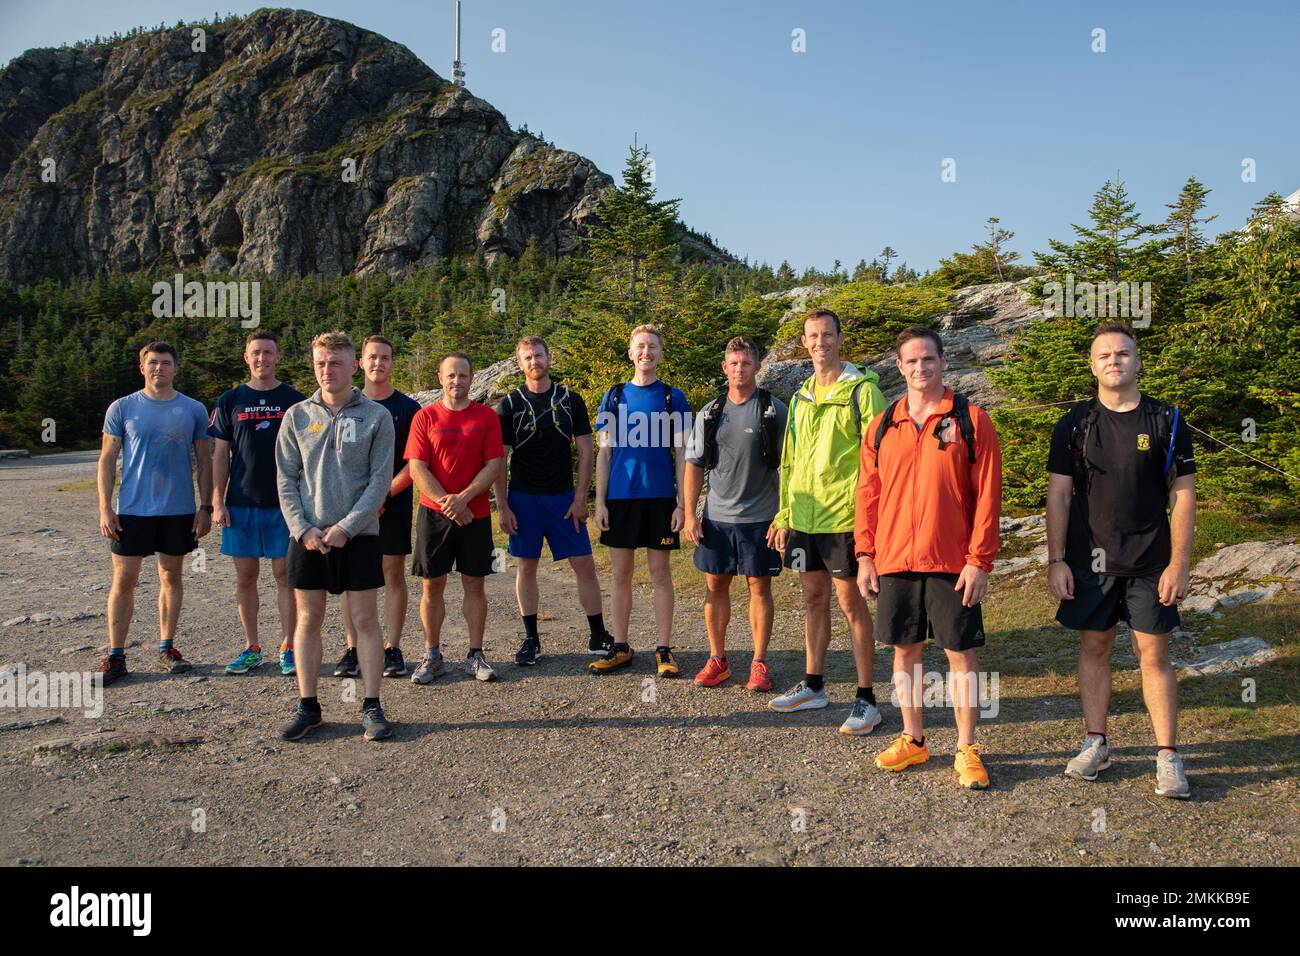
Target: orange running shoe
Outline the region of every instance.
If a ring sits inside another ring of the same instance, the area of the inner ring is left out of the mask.
[[[890,747],[876,757],[875,763],[878,768],[891,771],[901,771],[912,765],[924,762],[929,759],[928,750],[923,743],[918,745],[910,735],[904,733],[898,737]]]
[[[746,688],[751,691],[758,692],[770,692],[775,688],[765,661],[752,661],[750,673]]]
[[[721,658],[710,656],[705,665],[695,677],[693,682],[697,685],[707,687],[716,687],[732,677],[732,673],[725,658]]]
[[[960,746],[954,760],[954,766],[957,772],[960,785],[969,789],[986,789],[989,785],[989,778],[980,756],[980,746],[977,742],[972,744]]]

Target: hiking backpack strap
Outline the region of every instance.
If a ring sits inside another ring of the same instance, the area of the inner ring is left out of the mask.
[[[898,404],[905,399],[901,398],[895,400],[888,405],[877,428],[873,441],[878,466],[880,450],[885,436],[890,427],[894,424],[893,420]]]
[[[967,446],[969,463],[973,465],[976,459],[974,427],[970,412],[969,400],[964,394],[954,392],[953,401],[953,414],[956,420],[960,434]]]
[[[1071,409],[1070,414],[1072,421],[1070,441],[1070,448],[1073,464],[1074,494],[1086,494],[1090,483],[1091,470],[1086,459],[1087,444],[1096,416],[1096,398],[1076,403]]]
[[[858,443],[860,446],[862,439],[862,417],[859,400],[860,394],[862,389],[866,383],[865,379],[855,385],[851,393],[851,404],[855,425],[855,429]]]
[[[760,437],[760,450],[762,458],[769,469],[774,470],[779,469],[782,450],[782,442],[776,426],[776,415],[773,409],[773,401],[771,392],[759,387]]]
[[[701,452],[702,466],[706,471],[711,470],[717,466],[719,456],[717,438],[723,404],[726,399],[726,393],[723,393],[704,406],[701,410],[703,421],[702,437],[703,445]]]

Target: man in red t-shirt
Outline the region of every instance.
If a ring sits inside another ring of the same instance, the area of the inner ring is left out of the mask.
[[[464,595],[462,606],[469,634],[470,649],[466,664],[467,673],[479,680],[490,681],[497,675],[482,653],[487,606],[485,588],[485,576],[493,572],[494,552],[488,491],[502,466],[504,455],[499,419],[491,408],[468,399],[473,370],[468,357],[456,351],[446,356],[439,365],[439,380],[444,390],[439,400],[421,409],[412,420],[405,454],[413,481],[420,494],[412,575],[424,578],[420,617],[425,639],[425,658],[412,676],[412,683],[428,684],[441,672],[440,631],[445,615],[444,593],[448,574],[454,568],[460,573]]]

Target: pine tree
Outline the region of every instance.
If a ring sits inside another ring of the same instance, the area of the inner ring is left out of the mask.
[[[1166,241],[1166,247],[1176,250],[1184,266],[1186,284],[1193,282],[1193,270],[1197,258],[1205,247],[1205,239],[1197,226],[1214,220],[1216,216],[1198,217],[1198,213],[1203,209],[1210,190],[1193,177],[1189,177],[1183,186],[1176,201],[1165,205],[1171,212],[1160,230],[1171,235]]]

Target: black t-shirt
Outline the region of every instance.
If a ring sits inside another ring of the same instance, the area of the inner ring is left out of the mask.
[[[374,401],[383,406],[392,416],[395,434],[393,475],[395,475],[406,465],[405,452],[412,421],[415,415],[422,407],[417,401],[401,391],[395,390],[388,398]],[[410,513],[413,508],[413,487],[409,487],[388,501],[385,511],[389,510]]]
[[[1077,488],[1072,500],[1065,558],[1072,567],[1089,568],[1094,564],[1094,549],[1102,549],[1102,573],[1113,576],[1134,577],[1161,573],[1170,561],[1171,547],[1165,463],[1168,447],[1161,447],[1155,419],[1140,406],[1128,412],[1115,412],[1098,403],[1096,421],[1089,433],[1085,453],[1091,477],[1086,494]],[[1048,472],[1074,477],[1074,458],[1071,448],[1071,437],[1077,417],[1068,412],[1054,428],[1048,462]],[[1195,473],[1194,453],[1189,429],[1180,420],[1174,440],[1173,471],[1179,476]]]
[[[223,393],[217,401],[209,420],[208,436],[230,442],[232,447],[229,479],[225,499],[227,507],[279,508],[275,448],[282,420],[290,407],[304,400],[305,396],[289,385],[281,383],[273,389],[262,391],[244,384]]]
[[[546,393],[536,394],[525,388],[517,389],[498,402],[497,413],[501,424],[503,444],[510,446],[508,488],[523,493],[545,495],[563,494],[573,490],[572,438],[592,434],[587,409],[581,397],[565,387],[553,384]]]

